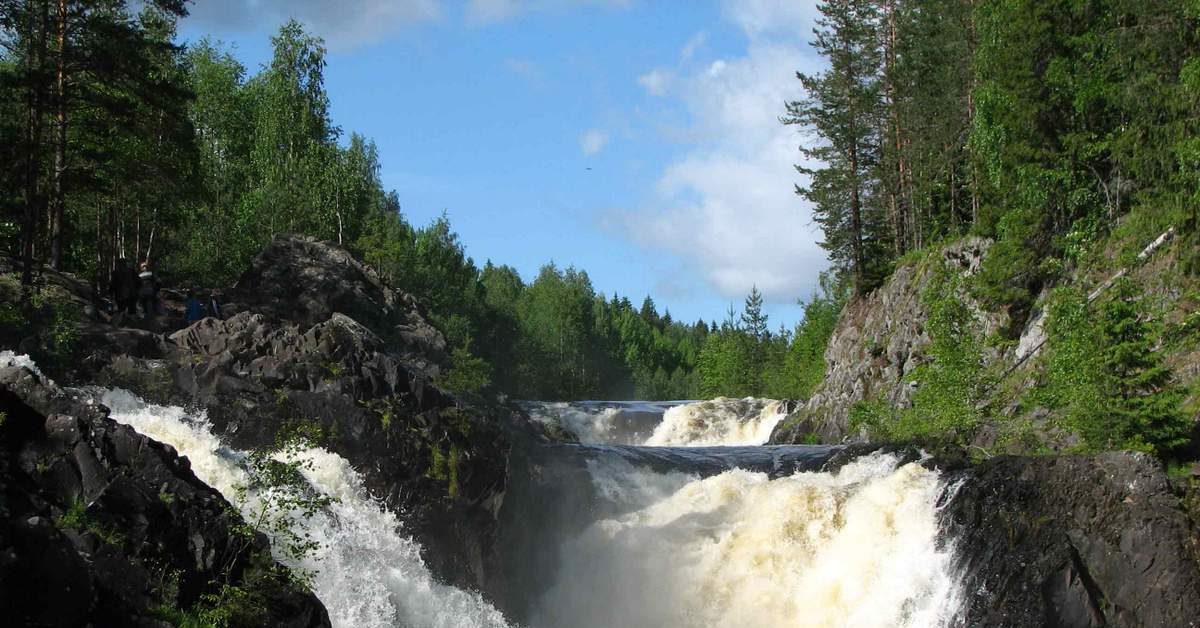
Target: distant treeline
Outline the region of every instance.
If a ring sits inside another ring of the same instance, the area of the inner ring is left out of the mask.
[[[480,269],[465,252],[445,217],[416,228],[403,218],[397,193],[384,191],[375,144],[332,124],[323,78],[325,52],[322,42],[291,21],[274,36],[272,59],[254,75],[218,44],[206,40],[184,49],[174,43],[176,22],[184,13],[183,2],[0,0],[0,26],[4,46],[0,62],[0,236],[10,254],[90,278],[101,291],[117,259],[149,260],[169,282],[209,286],[227,285],[276,233],[311,234],[346,245],[398,287],[417,296],[450,343],[452,364],[442,384],[463,392],[491,389],[526,398],[689,398],[720,395],[802,396],[821,375],[823,349],[842,299],[833,283],[807,304],[808,321],[795,330],[769,331],[757,290],[747,299],[745,313],[732,312],[723,323],[676,321],[647,298],[637,307],[627,298],[596,293],[585,271],[548,265],[527,285],[511,267],[487,263]]]

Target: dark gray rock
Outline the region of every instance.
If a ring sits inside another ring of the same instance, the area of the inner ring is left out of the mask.
[[[414,361],[429,361],[431,366],[444,362],[446,345],[443,336],[424,318],[415,298],[388,286],[373,269],[357,260],[345,249],[310,237],[285,235],[276,238],[257,256],[229,293],[233,309],[267,314],[307,327],[329,320],[336,312],[347,316],[389,341],[395,350],[405,353]]]
[[[951,484],[962,483],[943,508],[942,522],[948,541],[954,545],[965,601],[960,619],[963,626],[1114,626],[1183,627],[1200,626],[1200,564],[1197,553],[1200,539],[1181,510],[1161,468],[1151,457],[1131,453],[1109,453],[1096,456],[1000,457],[949,474]]]
[[[314,596],[295,587],[271,558],[265,536],[246,537],[234,531],[245,524],[220,494],[198,480],[174,450],[109,419],[106,409],[57,386],[25,368],[0,368],[0,497],[0,616],[13,625],[48,626],[119,626],[154,625],[163,615],[163,608],[189,609],[204,593],[216,593],[222,580],[255,593],[266,613],[257,619],[263,625],[305,627],[330,625],[324,608]]]

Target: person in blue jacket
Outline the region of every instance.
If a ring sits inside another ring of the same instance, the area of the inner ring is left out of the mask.
[[[193,323],[205,317],[205,307],[192,289],[188,289],[187,294],[187,298],[185,303],[186,313],[186,319],[189,324]]]

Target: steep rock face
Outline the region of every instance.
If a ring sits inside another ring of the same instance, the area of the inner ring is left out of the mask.
[[[177,457],[174,450],[109,419],[106,408],[80,400],[27,368],[12,366],[0,369],[0,496],[0,615],[17,626],[161,626],[170,609],[188,609],[204,594],[217,593],[221,580],[254,593],[263,614],[252,621],[266,625],[301,627],[330,625],[323,605],[311,594],[297,589],[273,562],[265,536],[240,533],[244,523],[227,501],[193,475],[186,459]]]
[[[960,618],[964,626],[1042,627],[1155,626],[1187,627],[1200,626],[1196,610],[1200,600],[1200,538],[1180,510],[1160,467],[1146,455],[1127,453],[1110,453],[1097,456],[999,457],[949,476],[950,485],[961,483],[942,511],[943,530],[955,548],[964,599]]]
[[[376,334],[339,312],[309,328],[256,313],[242,312],[227,320],[206,319],[171,336],[175,349],[164,366],[173,378],[172,390],[183,392],[183,401],[207,407],[209,420],[226,441],[240,450],[270,445],[281,431],[297,423],[319,426],[324,436],[321,445],[347,458],[363,475],[367,488],[391,508],[404,513],[406,526],[421,539],[434,572],[455,582],[477,588],[485,587],[485,562],[490,559],[491,520],[486,506],[502,492],[507,441],[500,427],[502,418],[459,406],[430,382],[420,367],[414,367],[394,354]],[[454,457],[454,468],[438,467]],[[153,367],[143,362],[142,372]]]
[[[778,426],[771,439],[772,443],[802,443],[809,434],[816,434],[821,441],[833,443],[856,439],[848,427],[849,411],[856,401],[879,399],[900,405],[908,404],[913,389],[904,378],[926,359],[925,350],[930,340],[923,326],[928,314],[921,297],[936,268],[933,263],[943,263],[953,272],[967,276],[976,273],[990,242],[979,238],[968,238],[942,249],[937,259],[900,266],[883,286],[871,293],[847,304],[840,317],[825,354],[827,369],[824,379],[804,405]],[[975,306],[975,312],[987,334],[1008,323],[1003,314],[990,314]]]

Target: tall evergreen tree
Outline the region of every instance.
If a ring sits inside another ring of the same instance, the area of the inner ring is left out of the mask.
[[[807,185],[795,187],[798,194],[813,204],[814,218],[821,226],[825,235],[821,245],[829,250],[831,260],[854,279],[855,291],[860,294],[874,287],[884,276],[887,260],[878,249],[891,243],[885,231],[886,219],[881,220],[872,195],[879,158],[882,104],[881,58],[878,5],[872,0],[832,0],[818,5],[821,13],[812,46],[829,61],[829,69],[818,75],[796,74],[806,93],[806,99],[788,103],[782,122],[799,125],[816,136],[811,143],[800,145],[801,155],[821,166],[796,165],[797,170],[808,178]]]
[[[749,335],[759,342],[763,342],[769,337],[768,322],[768,315],[762,311],[763,303],[762,296],[755,284],[745,301],[745,308],[740,317],[743,327]]]

